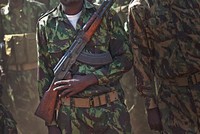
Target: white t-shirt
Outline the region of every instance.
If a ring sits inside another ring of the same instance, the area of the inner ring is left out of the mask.
[[[80,11],[80,12],[74,15],[67,15],[66,13],[66,15],[68,19],[75,29],[76,29],[76,25],[78,20],[80,16],[82,11]]]

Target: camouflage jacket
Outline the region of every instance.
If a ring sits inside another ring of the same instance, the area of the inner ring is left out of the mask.
[[[0,10],[3,16],[3,26],[5,34],[13,34],[26,33],[35,32],[36,26],[37,21],[41,14],[46,11],[46,9],[45,5],[39,2],[34,1],[24,0],[23,6],[22,9],[11,9],[8,4]]]
[[[200,4],[200,0],[168,0],[164,1],[158,0],[134,0],[130,5],[129,13],[130,27],[130,35],[134,56],[134,69],[136,77],[137,82],[136,84],[137,88],[141,94],[149,96],[153,96],[154,84],[154,79],[155,75],[158,79],[167,79],[181,76],[182,75],[200,70]]]
[[[89,88],[84,90],[80,96],[89,96],[102,93],[105,88],[111,89],[111,87],[116,87],[119,91],[123,91],[122,90],[119,84],[119,80],[125,72],[131,68],[132,64],[132,54],[130,51],[130,47],[125,33],[118,16],[112,9],[107,16],[107,22],[105,18],[104,18],[100,26],[89,42],[86,46],[84,51],[86,51],[89,53],[98,54],[107,52],[111,52],[110,53],[113,59],[112,63],[98,67],[82,63],[77,61],[75,64],[76,65],[75,69],[74,74],[78,73],[85,74],[94,74],[98,79],[98,85],[90,86]],[[77,23],[77,29],[75,30],[65,15],[60,5],[56,8],[50,12],[44,15],[39,21],[37,28],[37,33],[39,57],[39,89],[41,97],[48,88],[54,76],[52,71],[54,67],[63,54],[69,47],[72,43],[74,38],[77,33],[89,19],[93,14],[96,10],[95,6],[87,1],[84,2],[82,13]]]

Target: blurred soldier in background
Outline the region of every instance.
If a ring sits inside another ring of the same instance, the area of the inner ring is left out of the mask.
[[[37,134],[46,133],[39,127],[44,126],[40,121],[39,123],[38,118],[35,118],[34,113],[39,100],[38,95],[36,84],[37,50],[36,51],[35,34],[36,24],[37,20],[42,13],[42,12],[46,11],[45,5],[38,2],[23,0],[9,0],[7,5],[1,9],[2,19],[3,24],[1,25],[5,34],[4,36],[6,56],[2,57],[6,63],[4,64],[6,72],[5,73],[6,78],[6,82],[3,83],[5,88],[9,93],[10,97],[13,102],[13,106],[12,111],[13,115],[17,122],[17,126],[19,134]]]
[[[134,0],[130,5],[129,15],[130,21],[130,33],[134,57],[134,68],[136,79],[136,87],[140,94],[145,97],[145,101],[149,126],[153,130],[157,130],[161,131],[163,127],[163,133],[170,134],[200,134],[200,0],[194,0]]]
[[[133,83],[134,77],[133,69],[130,70],[130,71],[125,74],[121,80],[121,82],[122,86],[125,91],[126,101],[126,103],[128,107],[131,118],[131,122],[134,127],[133,132],[134,130],[134,134],[151,134],[153,133],[148,126],[146,116],[144,116],[146,113],[143,101],[143,97],[142,99],[141,96],[139,96],[137,91],[136,88]],[[116,0],[116,2],[113,7],[115,9],[119,16],[121,20],[125,30],[127,33],[127,35],[129,31],[128,22],[128,7],[131,0]]]
[[[3,90],[3,86],[2,86],[4,74],[3,69],[3,60],[2,58],[5,53],[4,49],[3,49],[5,45],[4,44],[3,37],[4,35],[2,21],[2,17],[0,13],[0,32],[1,30],[0,35],[0,134],[17,134],[16,123],[13,118],[11,114],[7,109],[3,103],[2,98]]]

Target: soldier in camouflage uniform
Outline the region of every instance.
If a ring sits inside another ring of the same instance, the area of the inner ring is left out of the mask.
[[[16,123],[11,114],[7,109],[3,103],[2,100],[3,88],[2,84],[3,82],[3,78],[4,74],[2,64],[3,64],[3,60],[2,57],[4,53],[3,52],[4,43],[3,39],[4,35],[3,31],[2,18],[1,13],[0,15],[0,32],[1,30],[0,35],[0,134],[17,134]]]
[[[36,44],[35,40],[36,35],[35,34],[36,24],[38,19],[42,12],[46,11],[45,6],[39,2],[23,0],[9,0],[7,5],[1,9],[1,12],[3,17],[2,22],[3,20],[4,39],[6,47],[6,57],[4,57],[6,62],[6,83],[4,83],[7,91],[9,91],[10,96],[13,102],[13,107],[12,111],[15,118],[18,124],[19,133],[26,134],[40,134],[42,130],[40,127],[40,123],[38,119],[34,117],[34,112],[36,108],[37,104],[39,100],[37,93],[36,81],[37,55]]]
[[[103,19],[102,23],[86,46],[81,55],[85,53],[91,55],[88,57],[88,63],[83,62],[79,57],[73,67],[71,68],[72,78],[67,80],[63,80],[53,83],[56,87],[55,90],[64,91],[60,94],[61,98],[61,105],[58,114],[58,116],[53,124],[47,124],[50,133],[75,134],[83,133],[84,134],[98,133],[113,134],[131,134],[131,127],[129,114],[124,103],[124,93],[119,82],[119,81],[123,74],[132,68],[132,57],[126,35],[124,32],[123,27],[117,15],[113,10],[109,10],[107,16]],[[86,0],[70,0],[72,1],[61,0],[61,5],[50,12],[41,17],[38,24],[37,30],[39,54],[39,85],[40,97],[42,98],[44,93],[48,88],[54,76],[53,69],[59,59],[72,43],[75,36],[96,10],[95,6]],[[101,54],[106,54],[107,57],[102,60]],[[94,63],[102,63],[98,65]],[[94,103],[91,104],[92,99]]]
[[[164,132],[171,134],[200,134],[200,0],[170,0],[166,1],[158,0],[134,0],[130,5],[130,12],[129,16],[130,20],[130,32],[134,56],[134,69],[137,81],[136,85],[138,90],[146,99],[146,105],[148,113],[149,124],[152,129],[159,130],[161,129],[161,123],[159,120],[159,110],[160,108]],[[157,99],[153,96],[155,96],[156,87],[158,90],[157,95]]]

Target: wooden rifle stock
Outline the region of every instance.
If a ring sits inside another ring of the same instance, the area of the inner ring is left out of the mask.
[[[104,1],[99,8],[93,15],[87,23],[85,24],[76,37],[74,41],[70,47],[65,53],[59,61],[53,70],[54,72],[54,78],[49,88],[45,93],[38,106],[36,110],[35,115],[41,118],[47,122],[48,123],[52,123],[54,117],[56,104],[57,104],[58,91],[53,91],[54,87],[54,82],[64,79],[67,75],[68,74],[71,67],[75,62],[77,58],[85,46],[89,41],[96,30],[99,26],[104,16],[106,11],[111,7],[114,2],[114,0],[104,0]]]
[[[48,123],[50,123],[54,120],[53,119],[55,111],[55,107],[57,102],[56,99],[57,99],[58,91],[53,91],[54,86],[53,85],[55,81],[55,79],[54,79],[51,84],[49,88],[45,93],[43,97],[40,102],[39,106],[38,106],[36,111],[35,114],[36,115],[44,120]]]

